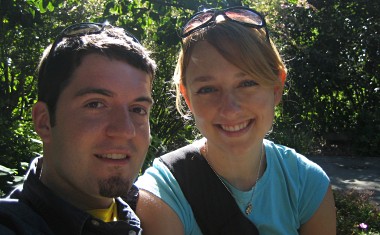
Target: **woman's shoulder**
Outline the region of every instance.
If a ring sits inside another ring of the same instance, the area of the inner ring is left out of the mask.
[[[139,188],[148,192],[162,200],[170,209],[174,211],[184,226],[185,234],[191,234],[191,231],[198,228],[195,221],[192,210],[178,182],[170,168],[165,158],[169,158],[170,161],[174,161],[189,152],[196,154],[199,149],[195,143],[193,143],[177,149],[154,159],[152,166],[145,170],[144,174],[139,177],[136,184]]]
[[[324,178],[326,175],[322,168],[319,165],[312,161],[302,154],[298,153],[295,149],[285,146],[286,145],[277,144],[270,140],[265,140],[264,144],[265,144],[267,156],[267,161],[270,161],[273,165],[277,165],[283,169],[289,170],[290,173],[297,173],[297,175],[310,174],[322,175]]]
[[[290,157],[297,156],[302,156],[301,154],[297,153],[295,149],[281,144],[275,143],[274,141],[266,139],[264,139],[264,144],[266,149],[270,151],[269,152],[270,154],[274,154],[283,159],[292,158]]]

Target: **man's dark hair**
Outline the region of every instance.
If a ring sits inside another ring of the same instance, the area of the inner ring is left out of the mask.
[[[63,37],[53,50],[55,51],[50,52],[51,45],[46,48],[38,66],[38,100],[46,103],[49,111],[51,125],[55,126],[55,116],[56,104],[61,93],[70,82],[71,75],[80,64],[84,56],[95,53],[126,62],[134,67],[146,72],[151,78],[151,83],[154,78],[156,66],[155,62],[150,57],[149,52],[141,44],[137,42],[131,37],[121,28],[110,26],[104,28],[100,33],[71,37]]]

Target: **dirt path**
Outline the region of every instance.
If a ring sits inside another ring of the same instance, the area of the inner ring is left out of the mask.
[[[363,191],[373,191],[373,195],[372,195],[371,199],[380,209],[380,157],[324,157],[319,156],[315,157],[310,157],[308,158],[320,165],[323,168],[330,178],[334,189],[353,189]]]

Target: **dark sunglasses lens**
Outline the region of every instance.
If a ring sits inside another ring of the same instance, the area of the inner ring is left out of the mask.
[[[102,25],[94,24],[78,24],[80,25],[75,25],[69,28],[68,28],[64,31],[64,35],[67,36],[72,36],[82,34],[88,34],[97,33],[101,31],[102,31],[103,26]]]
[[[225,14],[231,19],[236,21],[250,24],[258,26],[263,26],[264,24],[261,16],[254,12],[247,9],[232,9],[225,12]]]
[[[183,28],[183,30],[182,34],[185,34],[189,32],[194,29],[198,28],[202,25],[208,21],[212,18],[214,13],[212,12],[204,12],[206,13],[201,13],[197,15],[196,15],[192,18],[187,23]]]

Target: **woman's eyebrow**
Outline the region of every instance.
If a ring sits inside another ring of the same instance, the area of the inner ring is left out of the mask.
[[[192,84],[200,82],[207,82],[215,79],[214,77],[206,75],[202,75],[191,79],[190,84]],[[234,73],[234,78],[239,79],[243,79],[247,77],[247,73],[243,72],[239,72],[235,74]]]
[[[201,82],[207,82],[213,80],[213,77],[211,76],[198,76],[196,77],[191,79],[190,85],[191,84]]]

